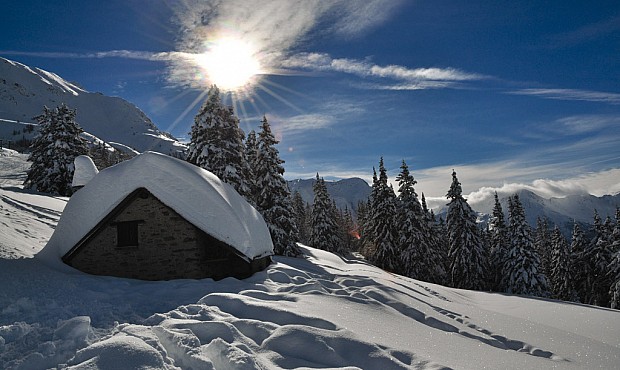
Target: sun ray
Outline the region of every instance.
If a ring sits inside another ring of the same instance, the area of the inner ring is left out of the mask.
[[[285,98],[278,94],[274,91],[261,84],[260,84],[256,86],[268,94],[275,98],[289,107],[301,113],[305,113],[305,111],[287,100]]]
[[[170,131],[174,129],[179,122],[185,118],[190,111],[202,101],[208,93],[208,90],[203,90],[192,103],[190,103],[186,109],[182,112],[168,128],[167,131]]]

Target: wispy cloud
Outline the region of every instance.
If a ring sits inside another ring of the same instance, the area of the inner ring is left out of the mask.
[[[279,131],[283,131],[289,133],[320,129],[327,127],[334,123],[335,121],[334,117],[326,114],[303,114],[280,119],[281,123],[277,124],[276,129]]]
[[[379,85],[367,85],[372,88],[398,90],[414,90],[432,88],[442,88],[449,87],[458,82],[484,79],[488,77],[479,74],[466,72],[453,68],[409,68],[397,65],[379,66],[368,61],[343,58],[333,58],[327,53],[298,53],[287,58],[279,64],[283,69],[301,69],[322,72],[340,72],[365,77],[380,79],[389,79],[396,83],[392,85],[385,84]]]
[[[601,102],[616,105],[620,104],[620,94],[618,93],[602,92],[576,89],[545,89],[533,88],[531,89],[524,89],[512,91],[509,92],[510,94],[535,96],[548,99],[575,101],[580,101]]]
[[[348,38],[357,37],[372,28],[384,22],[403,1],[385,0],[342,0],[320,1],[296,0],[262,0],[258,1],[232,0],[222,1],[184,0],[175,8],[176,18],[182,31],[176,50],[192,53],[202,53],[213,40],[222,37],[233,37],[255,48],[254,55],[267,73],[278,67],[281,60],[290,53],[291,49],[300,45],[310,37],[323,32],[332,36]],[[175,83],[194,85],[192,77],[198,72],[187,65],[177,64],[174,60],[170,70],[170,80]]]
[[[121,50],[99,51],[101,52],[79,53],[51,52],[35,52],[2,50],[0,54],[7,55],[28,56],[32,57],[55,58],[89,59],[116,58],[156,61],[169,61],[184,58],[191,58],[191,54],[180,52],[153,52],[143,51]]]
[[[280,135],[293,133],[298,134],[303,132],[324,129],[343,121],[362,114],[367,110],[362,103],[353,102],[345,100],[331,100],[331,101],[319,104],[313,107],[313,113],[306,113],[290,116],[280,116],[268,115],[273,130]],[[301,136],[301,140],[307,140],[307,137]],[[290,140],[291,136],[287,136]]]
[[[616,129],[620,127],[620,115],[610,115],[593,114],[589,115],[578,115],[560,118],[546,127],[554,133],[565,135],[576,135],[599,132],[599,131],[611,128]]]
[[[298,0],[264,0],[248,2],[243,0],[187,0],[179,2],[173,9],[180,31],[176,51],[160,52],[117,50],[87,53],[28,52],[11,51],[1,52],[5,54],[61,58],[122,58],[168,62],[168,81],[175,85],[204,88],[206,77],[203,69],[194,60],[196,55],[204,53],[215,40],[224,37],[233,37],[254,48],[254,57],[258,59],[264,74],[322,72],[338,72],[370,79],[373,83],[361,86],[366,88],[392,90],[417,90],[422,89],[454,87],[460,82],[484,79],[483,75],[467,72],[454,68],[410,68],[398,65],[378,65],[366,60],[335,58],[323,53],[304,52],[290,54],[293,49],[302,49],[302,44],[310,38],[320,33],[346,38],[357,37],[386,21],[404,1],[398,0],[342,0],[320,1]]]

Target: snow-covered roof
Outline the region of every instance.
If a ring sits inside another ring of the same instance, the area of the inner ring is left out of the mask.
[[[229,185],[224,183],[212,173],[179,159],[153,152],[146,152],[132,159],[101,171],[90,182],[71,197],[50,240],[37,257],[47,260],[58,261],[122,201],[135,190],[144,188],[195,226],[219,240],[233,247],[249,259],[266,256],[273,254],[273,246],[268,228],[259,212],[253,207]]]
[[[72,181],[72,187],[84,186],[99,172],[97,168],[92,160],[89,156],[81,155],[76,157],[74,161],[74,173]]]

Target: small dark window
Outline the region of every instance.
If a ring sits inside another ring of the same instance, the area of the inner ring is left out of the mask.
[[[116,222],[117,232],[117,246],[120,247],[138,246],[138,225],[143,221],[128,221],[124,222]]]

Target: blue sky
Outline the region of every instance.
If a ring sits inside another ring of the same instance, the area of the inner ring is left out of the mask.
[[[204,52],[205,41],[224,35],[241,39],[260,62],[262,72],[249,90],[230,95],[245,131],[257,128],[261,115],[266,114],[281,141],[279,148],[285,162],[286,178],[310,178],[317,172],[329,179],[356,176],[369,179],[381,155],[392,179],[405,158],[418,182],[416,189],[430,197],[443,197],[449,188],[452,168],[456,169],[466,193],[487,194],[490,189],[514,190],[527,187],[549,197],[584,192],[599,194],[620,192],[620,4],[616,1],[336,1],[196,1],[26,1],[4,3],[0,21],[0,56],[49,70],[90,90],[123,97],[140,107],[162,129],[185,138],[210,80],[196,65],[189,65],[183,55]]]

